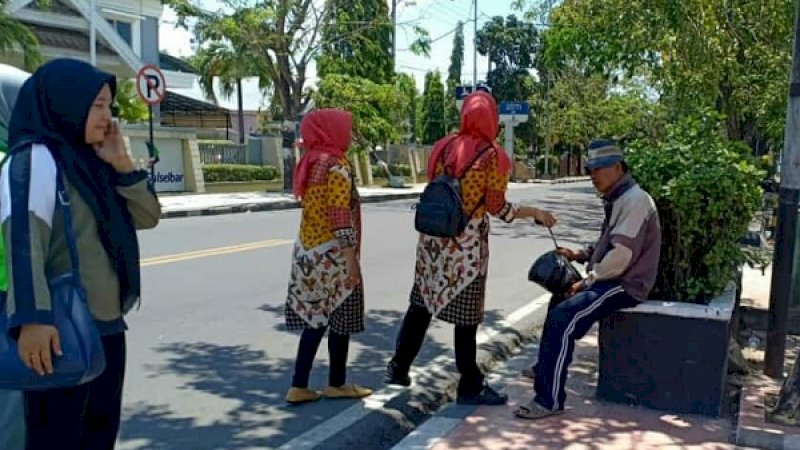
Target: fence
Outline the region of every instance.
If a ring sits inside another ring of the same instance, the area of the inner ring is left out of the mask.
[[[200,143],[198,146],[202,164],[247,164],[247,145],[220,143]]]

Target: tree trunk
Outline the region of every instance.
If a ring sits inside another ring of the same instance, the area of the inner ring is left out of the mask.
[[[238,119],[239,139],[240,144],[245,144],[245,131],[244,120],[243,101],[242,84],[242,80],[240,77],[237,81]]]
[[[800,353],[798,353],[789,376],[785,379],[778,399],[774,408],[769,409],[767,412],[768,419],[776,423],[794,426],[800,425],[800,400],[800,365],[798,359],[800,359]]]

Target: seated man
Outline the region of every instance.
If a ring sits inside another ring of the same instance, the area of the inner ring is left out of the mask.
[[[535,398],[515,411],[516,416],[526,419],[538,419],[563,412],[566,397],[565,386],[568,367],[572,359],[575,341],[582,338],[596,322],[618,310],[634,306],[647,298],[656,280],[661,246],[661,228],[654,200],[631,178],[621,150],[613,141],[595,139],[590,146],[587,164],[594,186],[603,196],[605,216],[600,238],[596,245],[585,250],[559,249],[560,253],[574,261],[587,262],[588,277],[574,285],[567,295],[568,299],[555,306],[548,314],[542,335],[537,363],[533,371],[535,382]]]

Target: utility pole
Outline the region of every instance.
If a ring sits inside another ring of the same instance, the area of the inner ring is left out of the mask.
[[[393,67],[393,71],[396,72],[396,57],[397,49],[396,38],[397,32],[396,34],[397,28],[396,30],[397,24],[396,16],[397,4],[397,0],[392,0],[391,18],[392,22],[392,49]]]
[[[477,0],[473,0],[474,10],[474,31],[473,48],[474,52],[473,57],[473,92],[477,91],[477,34],[478,26],[477,22],[478,18],[478,11]]]
[[[796,2],[795,32],[784,146],[781,163],[778,220],[773,267],[765,361],[765,374],[773,378],[782,378],[787,332],[787,323],[791,297],[795,244],[795,232],[798,220],[798,205],[800,198],[800,2]]]

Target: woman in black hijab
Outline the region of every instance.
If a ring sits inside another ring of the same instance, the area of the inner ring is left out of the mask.
[[[91,312],[103,340],[107,368],[102,375],[86,384],[68,388],[25,393],[28,449],[113,449],[118,431],[126,356],[124,315],[138,302],[140,294],[139,251],[136,230],[155,227],[160,217],[160,206],[144,170],[137,170],[120,134],[119,124],[111,118],[111,109],[116,89],[116,78],[80,61],[60,58],[43,65],[23,85],[13,111],[9,128],[9,150],[11,155],[0,176],[0,212],[10,271],[8,299],[9,333],[18,337],[20,358],[40,376],[48,376],[61,352],[58,333],[54,325],[47,279],[70,270],[68,247],[56,189],[56,176],[63,176],[67,190],[82,279]]]

